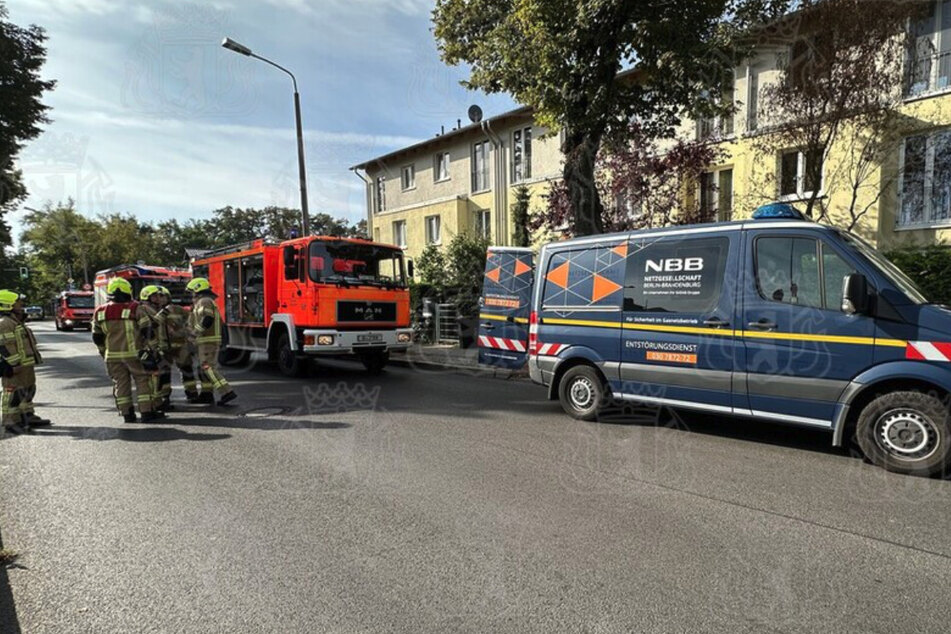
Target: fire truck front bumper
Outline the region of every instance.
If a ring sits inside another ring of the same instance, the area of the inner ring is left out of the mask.
[[[372,351],[382,351],[405,350],[412,344],[412,328],[399,328],[394,330],[382,330],[348,331],[306,329],[303,333],[303,346],[302,351],[308,354],[325,354],[329,355],[358,354],[363,350]]]

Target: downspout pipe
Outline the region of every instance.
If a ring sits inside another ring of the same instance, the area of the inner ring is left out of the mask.
[[[481,125],[483,131],[492,143],[495,150],[495,165],[494,210],[496,233],[496,245],[506,245],[508,242],[505,229],[506,223],[503,217],[503,212],[506,189],[504,163],[502,153],[503,143],[500,137],[493,131],[489,120],[482,120]]]
[[[368,176],[361,173],[359,168],[355,167],[350,169],[365,183],[365,200],[367,208],[367,238],[372,241],[373,239],[373,224],[372,220],[373,210],[372,191],[371,182]]]

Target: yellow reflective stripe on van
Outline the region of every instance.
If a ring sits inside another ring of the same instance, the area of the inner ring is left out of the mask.
[[[482,319],[498,321],[502,321],[509,322],[509,317],[497,315],[481,314],[480,313],[479,318]],[[524,324],[528,324],[530,321],[526,318],[516,318],[518,317],[512,319],[515,323]]]
[[[795,341],[807,341],[861,345],[880,345],[892,347],[906,347],[907,341],[892,339],[876,339],[872,337],[855,337],[835,335],[823,335],[807,333],[793,333],[762,331],[749,331],[695,327],[613,322],[589,320],[579,320],[544,317],[541,325],[561,325],[657,332],[676,334],[695,334],[711,336],[743,337]]]

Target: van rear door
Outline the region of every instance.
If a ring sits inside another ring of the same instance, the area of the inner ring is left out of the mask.
[[[479,364],[516,370],[523,367],[527,359],[528,343],[528,322],[534,278],[534,255],[529,248],[503,247],[490,247],[487,254],[479,322]]]

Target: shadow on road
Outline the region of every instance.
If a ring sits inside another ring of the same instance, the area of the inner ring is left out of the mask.
[[[9,565],[4,565],[0,567],[0,632],[7,634],[20,634],[21,631],[17,615],[14,601],[7,571]],[[0,551],[4,546],[2,536],[2,532],[0,532]]]
[[[66,437],[78,440],[87,440],[100,441],[117,440],[129,442],[164,442],[180,440],[199,441],[221,440],[231,438],[231,434],[192,433],[172,426],[152,427],[105,427],[67,426],[57,427],[52,427],[35,430],[35,436],[59,437]]]

